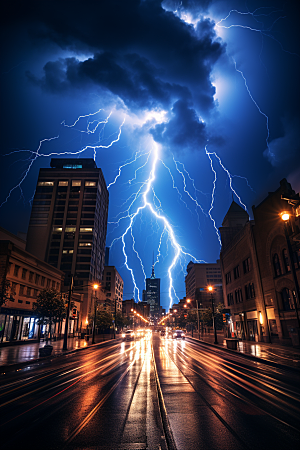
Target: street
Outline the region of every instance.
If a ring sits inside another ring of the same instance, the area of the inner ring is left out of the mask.
[[[157,332],[152,335],[132,342],[111,341],[57,358],[45,361],[42,365],[34,364],[19,371],[1,375],[0,381],[1,415],[1,448],[62,449],[97,449],[101,450],[162,449],[190,450],[195,449],[237,450],[242,449],[295,449],[299,447],[300,392],[299,385],[299,371],[291,368],[275,367],[193,341],[160,337]]]

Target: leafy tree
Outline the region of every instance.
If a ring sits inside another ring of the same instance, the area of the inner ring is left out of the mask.
[[[50,332],[50,341],[51,339],[51,334],[52,324],[57,322],[61,320],[66,317],[66,309],[65,304],[59,292],[53,289],[44,289],[38,294],[37,301],[33,303],[33,310],[39,318],[39,324],[49,324]]]
[[[6,301],[10,300],[14,300],[14,299],[13,295],[16,293],[12,292],[11,291],[11,283],[3,276],[0,286],[0,307],[6,303]]]
[[[113,318],[111,313],[106,311],[101,310],[97,310],[96,315],[96,327],[99,328],[101,332],[103,332],[111,328],[112,326],[112,320]],[[93,322],[94,316],[95,315],[92,315],[89,317],[91,322]]]

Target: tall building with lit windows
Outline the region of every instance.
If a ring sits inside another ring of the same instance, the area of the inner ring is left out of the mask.
[[[150,278],[146,278],[146,289],[144,293],[143,294],[143,300],[147,302],[150,306],[150,315],[151,319],[155,320],[159,319],[160,315],[160,278],[156,278],[155,276],[154,267],[154,263],[152,266],[152,271],[151,276]]]
[[[73,275],[74,279],[74,291],[84,293],[84,302],[82,310],[82,327],[92,309],[94,299],[93,282],[101,282],[104,268],[108,205],[108,193],[105,180],[101,169],[97,167],[93,159],[55,159],[51,159],[50,168],[41,168],[39,175],[30,220],[27,237],[26,250],[65,273],[65,288],[67,289]]]

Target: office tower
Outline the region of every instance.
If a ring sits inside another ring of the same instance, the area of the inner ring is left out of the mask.
[[[105,291],[105,299],[101,303],[104,310],[113,313],[118,312],[122,313],[123,289],[123,281],[115,266],[108,266],[104,265],[104,273],[102,286]]]
[[[82,311],[82,325],[84,324],[92,310],[94,293],[92,285],[96,282],[101,282],[104,268],[105,248],[108,207],[108,193],[106,185],[101,169],[97,167],[93,159],[55,159],[51,159],[50,168],[41,168],[39,175],[28,229],[26,250],[55,267],[61,270],[66,274],[64,283],[66,288],[71,282],[71,277],[74,277],[74,291],[84,293],[84,301]]]
[[[146,292],[144,296],[143,294],[143,299],[145,299],[150,306],[150,318],[156,320],[159,318],[160,314],[160,279],[155,277],[154,267],[154,263],[152,266],[152,273],[150,278],[146,278]]]

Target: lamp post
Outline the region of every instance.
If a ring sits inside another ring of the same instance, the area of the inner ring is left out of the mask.
[[[299,285],[294,265],[293,254],[291,245],[288,233],[287,224],[290,218],[290,213],[289,213],[285,211],[281,213],[281,219],[283,220],[284,224],[284,231],[287,243],[288,251],[293,279],[295,287],[295,292],[296,298],[292,295],[295,308],[298,325],[299,329],[300,327],[300,323],[298,309],[297,303],[300,304],[299,293]]]
[[[100,287],[99,286],[98,284],[94,284],[93,286],[94,290],[94,311],[93,326],[92,343],[93,344],[95,344],[95,334],[96,322],[97,304],[96,290]]]
[[[213,292],[213,288],[212,286],[208,286],[208,290],[211,294],[212,312],[212,316],[214,332],[214,344],[218,344],[217,335],[216,325],[214,309],[214,303]]]
[[[63,350],[67,350],[68,329],[69,325],[70,306],[71,302],[71,298],[73,287],[73,276],[71,273],[70,280],[69,290],[68,297],[68,302],[66,318],[64,334]]]

